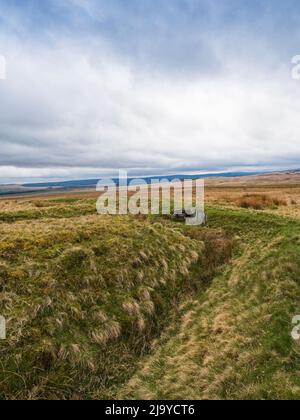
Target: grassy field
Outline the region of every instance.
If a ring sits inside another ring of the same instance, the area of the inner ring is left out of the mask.
[[[210,209],[210,226],[215,227],[224,226],[226,230],[239,236],[241,243],[239,251],[232,261],[219,272],[208,289],[195,295],[192,299],[182,302],[178,322],[172,324],[162,336],[154,352],[142,362],[138,371],[121,392],[120,396],[133,398],[200,399],[300,399],[300,381],[299,376],[300,356],[298,344],[290,337],[292,316],[299,312],[300,298],[299,280],[300,276],[300,224],[286,220],[243,211],[235,211]]]
[[[7,339],[0,342],[0,399],[55,399],[135,398],[196,399],[300,399],[300,346],[291,336],[292,317],[300,313],[300,220],[298,216],[299,187],[281,186],[265,189],[237,186],[218,188],[213,186],[207,189],[209,224],[205,227],[188,227],[164,217],[99,216],[95,214],[95,199],[93,193],[73,194],[63,196],[4,199],[0,203],[0,312],[7,320]]]

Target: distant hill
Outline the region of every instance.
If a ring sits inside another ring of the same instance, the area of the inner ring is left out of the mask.
[[[0,196],[19,195],[29,194],[42,192],[59,191],[92,188],[94,189],[101,178],[97,179],[74,180],[66,181],[49,182],[35,183],[28,183],[20,185],[13,184],[9,185],[0,185]],[[221,173],[197,174],[189,175],[183,174],[140,177],[132,177],[128,178],[128,183],[137,179],[142,179],[148,183],[150,183],[152,179],[156,179],[160,181],[164,179],[168,180],[177,179],[205,179],[215,177],[236,178],[234,177],[252,176],[258,174],[258,172],[233,172],[229,173]],[[115,181],[116,185],[119,185],[119,178],[111,178]]]
[[[159,180],[188,179],[192,180],[197,179],[208,179],[208,185],[239,185],[244,184],[246,185],[254,183],[267,184],[282,183],[291,184],[300,183],[300,170],[293,170],[291,171],[273,172],[269,173],[263,172],[228,172],[220,173],[196,174],[190,175],[184,174],[166,175],[147,177],[132,177],[128,178],[128,183],[137,179],[142,179],[148,183],[153,179]],[[57,181],[57,182],[30,183],[19,185],[0,185],[0,196],[9,196],[16,195],[33,194],[45,192],[54,192],[83,189],[95,189],[99,179],[87,179],[85,180]],[[119,178],[111,178],[115,181],[116,185],[119,185]]]
[[[168,175],[140,177],[129,177],[128,182],[138,179],[142,179],[148,183],[150,183],[152,179],[156,179],[161,180],[165,179],[169,180],[176,179],[202,179],[216,177],[236,177],[256,175],[260,172],[232,172],[230,173],[222,173],[198,174],[188,175],[184,174]],[[24,184],[23,187],[28,188],[80,188],[95,188],[97,184],[101,178],[97,179],[77,180],[58,182],[36,183]],[[113,179],[116,184],[119,185],[119,178],[106,178],[109,179]],[[101,179],[106,179],[105,177]]]
[[[41,186],[36,187],[23,185],[16,185],[10,184],[12,185],[0,185],[0,196],[19,195],[47,191],[49,188]]]

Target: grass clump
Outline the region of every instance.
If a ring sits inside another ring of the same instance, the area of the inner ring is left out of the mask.
[[[69,272],[69,271],[81,269],[88,260],[89,256],[89,253],[84,248],[80,247],[73,247],[73,248],[66,250],[61,257],[58,263],[58,270],[61,271],[65,271]]]
[[[67,197],[35,205],[35,200],[5,204],[0,215],[0,314],[7,319],[7,340],[0,341],[0,399],[115,399],[120,398],[153,399],[300,399],[299,367],[300,363],[299,344],[291,339],[292,317],[300,313],[300,221],[266,212],[252,212],[286,205],[282,201],[268,196],[245,194],[239,209],[215,207],[208,208],[209,224],[205,227],[189,227],[166,218],[96,216],[93,201]]]
[[[153,338],[158,336],[166,323],[170,312],[179,298],[194,280],[189,275],[197,255],[202,255],[204,246],[202,242],[187,237],[167,226],[126,217],[87,216],[76,218],[24,221],[11,224],[0,224],[0,231],[3,239],[0,245],[0,312],[7,320],[8,339],[0,342],[0,399],[24,398],[29,399],[52,398],[56,399],[109,397],[113,389],[129,377],[140,355],[147,353]]]
[[[182,302],[178,316],[165,332],[157,343],[151,355],[143,360],[137,372],[118,394],[118,398],[149,399],[255,399],[300,399],[300,380],[298,375],[300,359],[299,344],[291,339],[292,321],[294,314],[299,312],[300,296],[300,244],[299,239],[300,223],[268,215],[258,217],[253,213],[241,211],[215,210],[210,212],[211,228],[215,229],[222,224],[227,230],[239,235],[243,244],[231,264],[217,275],[207,291],[199,293],[197,297]]]
[[[246,209],[264,210],[265,209],[275,209],[281,206],[287,206],[287,202],[284,200],[280,199],[277,197],[272,197],[268,195],[262,194],[245,194],[242,198],[238,199],[237,203],[239,207]]]

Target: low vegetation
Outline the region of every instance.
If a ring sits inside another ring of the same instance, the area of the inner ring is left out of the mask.
[[[300,347],[291,337],[291,319],[300,309],[300,222],[289,218],[243,208],[237,210],[215,207],[208,208],[209,222],[208,227],[189,227],[166,218],[95,216],[95,202],[91,199],[64,198],[49,200],[34,199],[16,202],[16,209],[9,201],[0,208],[0,312],[7,320],[7,339],[0,342],[0,399],[87,399],[100,398],[234,399],[300,399]]]
[[[261,210],[268,209],[275,209],[281,206],[287,206],[287,202],[284,200],[278,198],[263,194],[245,194],[242,198],[238,199],[237,202],[238,206],[242,208],[249,209]]]
[[[300,399],[299,367],[300,363],[300,347],[291,339],[292,317],[300,310],[300,224],[266,216],[256,217],[252,214],[232,211],[211,210],[211,225],[224,224],[228,231],[240,236],[243,241],[239,252],[230,264],[216,276],[210,287],[204,292],[182,302],[177,322],[172,323],[159,340],[152,355],[143,360],[137,372],[118,395],[123,398],[162,399]]]
[[[205,253],[204,242],[184,236],[178,227],[127,217],[84,216],[70,218],[21,221],[13,224],[1,223],[0,228],[2,240],[0,246],[0,291],[1,295],[0,312],[7,320],[8,339],[0,343],[1,364],[0,375],[0,398],[79,398],[108,397],[112,389],[128,377],[140,355],[147,353],[153,340],[166,325],[170,312],[176,307],[182,294],[188,294],[201,285],[201,279],[191,275],[193,267],[203,264]]]

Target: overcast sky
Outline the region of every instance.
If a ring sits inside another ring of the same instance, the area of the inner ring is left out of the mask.
[[[300,168],[300,82],[291,78],[292,57],[300,54],[300,0],[21,0],[0,0],[0,52],[7,60],[7,80],[0,81],[0,182],[18,182],[36,180],[95,178],[119,168],[129,168],[135,174],[153,174],[177,172]]]

